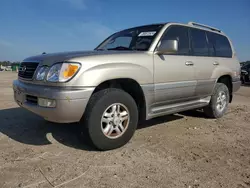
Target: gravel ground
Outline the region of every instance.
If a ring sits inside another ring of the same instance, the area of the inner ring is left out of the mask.
[[[130,187],[136,187],[150,188],[154,187],[189,188],[207,187],[244,188],[250,187],[250,86],[244,86],[234,95],[234,99],[226,115],[219,120],[207,119],[199,112],[194,111],[162,117],[147,122],[139,126],[132,140],[125,147],[106,152],[95,151],[85,143],[80,143],[77,137],[77,124],[57,124],[49,123],[37,116],[17,106],[13,100],[12,85],[12,80],[16,78],[16,73],[0,72],[0,174],[0,188],[32,187],[94,187],[98,188],[105,187],[111,188]]]

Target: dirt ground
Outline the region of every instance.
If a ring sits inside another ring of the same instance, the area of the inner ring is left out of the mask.
[[[202,113],[194,111],[162,117],[147,122],[139,126],[132,140],[125,147],[106,152],[95,151],[85,143],[80,143],[77,137],[77,124],[57,124],[49,123],[37,116],[17,106],[13,100],[12,81],[17,77],[16,73],[0,72],[0,188],[21,187],[25,188],[42,187],[48,188],[53,187],[73,187],[118,188],[122,187],[145,188],[161,187],[178,188],[198,188],[206,187],[245,188],[250,187],[250,85],[242,87],[234,96],[233,102],[225,116],[218,120],[208,119],[204,117]]]

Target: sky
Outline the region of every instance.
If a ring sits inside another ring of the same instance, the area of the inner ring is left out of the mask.
[[[0,0],[0,60],[21,61],[25,58],[34,55],[40,54],[44,52],[48,53],[55,52],[81,50],[91,50],[111,34],[120,30],[140,25],[165,22],[176,22],[185,23],[192,21],[212,26],[220,29],[229,36],[232,41],[238,57],[242,61],[250,60],[250,0],[153,0]]]

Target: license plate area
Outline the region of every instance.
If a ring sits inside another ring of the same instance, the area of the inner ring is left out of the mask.
[[[23,92],[18,89],[15,89],[14,92],[14,98],[19,105],[22,105],[23,101]]]

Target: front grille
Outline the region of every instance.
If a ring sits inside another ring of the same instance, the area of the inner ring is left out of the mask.
[[[18,75],[20,77],[26,79],[32,79],[32,78],[37,67],[39,63],[31,62],[22,62],[19,68]]]
[[[38,98],[36,96],[26,95],[26,100],[28,103],[37,104],[38,102]]]

